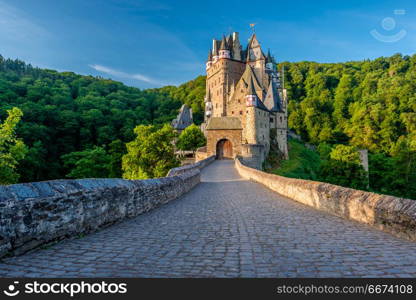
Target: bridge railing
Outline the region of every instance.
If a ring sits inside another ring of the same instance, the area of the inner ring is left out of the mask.
[[[215,160],[215,155],[199,161],[193,164],[183,166],[175,168],[172,169],[168,172],[167,177],[175,176],[181,174],[190,170],[197,169],[199,170],[203,168]]]
[[[67,238],[76,237],[93,232],[110,225],[146,212],[179,197],[187,192],[200,182],[200,169],[210,162],[207,161],[177,169],[172,171],[169,177],[145,180],[100,179],[57,180],[0,186],[0,257],[8,255],[19,255],[39,246],[52,243]]]
[[[262,184],[281,195],[289,198],[304,204],[340,217],[353,220],[370,225],[394,235],[414,241],[416,241],[416,201],[412,200],[347,188],[327,183],[305,180],[289,178],[263,172],[244,165],[238,157],[235,161],[236,168],[242,177],[255,181]]]

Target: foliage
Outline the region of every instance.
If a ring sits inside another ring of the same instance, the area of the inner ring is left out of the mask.
[[[282,63],[285,67],[285,83],[289,100],[289,127],[302,137],[304,141],[318,146],[318,151],[325,162],[322,165],[322,180],[347,186],[364,188],[359,183],[361,171],[352,163],[357,158],[347,157],[342,161],[329,158],[329,149],[338,144],[368,149],[370,160],[370,190],[416,199],[416,166],[414,162],[416,153],[416,55],[408,56],[397,54],[390,57],[382,57],[377,59],[343,63],[318,63],[312,62]],[[346,149],[338,145],[340,153],[333,154],[343,156],[341,149]]]
[[[206,143],[206,139],[204,135],[198,126],[194,124],[192,124],[183,130],[179,136],[179,137],[176,144],[177,148],[181,150],[189,150],[194,152],[200,147],[204,146]]]
[[[296,140],[289,140],[289,152],[290,150],[289,160],[281,160],[280,165],[277,169],[270,169],[266,171],[279,175],[294,178],[314,180],[318,180],[318,174],[321,162],[319,155],[314,151],[306,147],[303,143]]]
[[[360,164],[360,157],[358,151],[352,146],[348,146],[340,144],[334,147],[330,153],[330,157],[332,160],[336,160],[342,162],[350,163],[355,164]]]
[[[285,83],[290,101],[289,106],[289,126],[303,137],[304,141],[318,144],[323,142],[333,144],[347,144],[361,148],[365,148],[374,153],[383,153],[393,156],[393,148],[401,136],[408,137],[416,135],[416,56],[404,56],[397,54],[391,57],[382,57],[372,61],[368,60],[355,62],[339,63],[318,63],[312,62],[282,63],[285,67]]]
[[[416,56],[396,55],[389,57],[347,63],[283,62],[280,66],[285,65],[285,80],[289,101],[289,127],[301,136],[304,141],[317,145],[319,155],[305,152],[291,140],[291,160],[282,164],[282,172],[294,177],[325,180],[351,186],[353,180],[348,176],[362,176],[354,163],[343,173],[341,164],[352,163],[329,158],[333,147],[340,144],[369,150],[370,176],[370,190],[416,199]],[[156,131],[155,126],[171,122],[183,102],[192,107],[197,125],[203,121],[205,86],[205,77],[201,76],[177,87],[171,86],[143,91],[114,81],[88,76],[82,76],[69,72],[60,73],[55,71],[38,69],[17,60],[4,59],[0,55],[0,118],[5,119],[11,107],[19,107],[23,113],[22,121],[16,126],[16,133],[29,148],[25,158],[14,164],[11,182],[15,182],[20,174],[20,181],[34,181],[61,178],[70,172],[61,159],[62,155],[90,150],[99,145],[112,157],[107,177],[117,177],[121,175],[121,157],[127,152],[123,144],[137,138],[132,130],[138,125],[150,125]],[[155,170],[139,165],[145,177],[155,176]],[[157,174],[164,174],[165,168],[159,167]],[[297,163],[292,157],[300,157]]]
[[[103,178],[108,177],[110,168],[111,156],[101,147],[93,147],[95,148],[88,149],[78,152],[72,152],[72,153],[63,155],[62,158],[65,167],[70,168],[70,172],[68,173],[66,177],[73,178]]]
[[[135,139],[127,144],[127,153],[122,158],[122,162],[123,178],[128,179],[145,179],[165,176],[170,169],[179,166],[179,162],[175,155],[173,143],[176,137],[176,133],[170,125],[165,125],[158,130],[156,126],[148,125],[139,125],[134,130],[136,137]]]
[[[356,189],[367,190],[367,175],[362,166],[357,164],[348,162],[331,159],[322,163],[319,175],[320,181],[322,181],[346,187],[350,187]]]
[[[113,158],[112,170],[108,176],[121,176],[121,156],[126,153],[123,145],[134,138],[133,128],[140,124],[158,125],[171,122],[176,116],[180,107],[183,102],[191,103],[191,107],[197,112],[203,107],[203,95],[198,99],[205,86],[203,78],[178,88],[171,87],[171,97],[167,92],[156,90],[143,90],[126,86],[119,82],[90,76],[83,76],[72,73],[35,68],[18,60],[5,59],[0,56],[0,119],[5,119],[8,109],[19,107],[24,114],[16,129],[16,133],[29,148],[29,152],[16,168],[20,176],[20,181],[38,181],[65,177],[68,172],[61,159],[62,155],[94,148],[94,146],[104,147]],[[120,141],[117,147],[110,145],[116,140]],[[119,153],[113,151],[118,147]]]
[[[323,160],[319,173],[320,180],[334,184],[357,189],[366,190],[368,187],[368,179],[367,174],[361,165],[359,153],[353,146],[348,146],[340,144],[334,146],[329,154],[329,158],[327,160]],[[320,146],[322,150],[324,147]]]
[[[16,170],[18,164],[24,157],[27,152],[27,148],[22,140],[16,137],[15,129],[20,120],[22,116],[22,111],[15,107],[7,111],[8,116],[4,122],[0,126],[0,184],[10,184],[15,183],[19,180],[19,175]]]
[[[263,164],[263,168],[267,171],[273,170],[279,167],[284,158],[284,154],[280,151],[277,139],[277,130],[276,128],[272,128],[271,130],[270,128],[270,149],[265,161]]]
[[[198,76],[197,78],[181,85],[179,87],[169,86],[151,90],[160,93],[164,94],[173,99],[179,100],[184,103],[188,105],[192,109],[193,113],[193,119],[196,124],[202,123],[204,118],[204,102],[205,90],[206,82],[205,84],[206,76]]]
[[[125,144],[120,140],[115,140],[109,144],[109,148],[108,152],[111,157],[110,159],[109,172],[109,177],[112,178],[121,178],[122,176],[122,156],[127,153],[127,150]]]

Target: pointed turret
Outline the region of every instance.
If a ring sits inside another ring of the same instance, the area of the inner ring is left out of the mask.
[[[228,50],[228,47],[225,36],[223,36],[220,47],[219,51],[220,50]]]
[[[232,50],[233,46],[233,38],[231,34],[226,37],[227,46],[229,50]]]
[[[212,50],[210,49],[208,53],[208,57],[207,61],[212,61]]]
[[[257,95],[254,85],[253,79],[251,76],[249,83],[248,82],[247,96],[256,96],[257,98]]]
[[[268,49],[268,51],[266,59],[266,63],[273,63],[273,59],[270,52],[270,49]]]
[[[256,34],[253,34],[249,40],[249,42],[247,46],[247,56],[246,60],[247,62],[251,61],[255,61],[261,59],[265,59],[265,57],[261,49],[260,44],[257,39]]]
[[[274,71],[274,67],[273,56],[272,58],[271,54],[269,49],[268,52],[266,59],[266,72],[270,73],[270,72]]]
[[[253,82],[253,77],[250,77],[248,83],[246,97],[246,106],[250,107],[251,106],[257,107],[259,102],[259,99],[255,89],[254,80]]]
[[[223,58],[228,59],[230,58],[230,51],[227,44],[225,36],[223,36],[219,50],[219,58]]]
[[[275,82],[276,81],[270,80],[269,88],[268,89],[264,102],[264,104],[270,111],[275,112],[282,112],[282,104],[281,99],[279,95],[278,88]]]
[[[212,65],[212,51],[210,50],[208,54],[208,58],[206,64],[206,70],[208,70]]]

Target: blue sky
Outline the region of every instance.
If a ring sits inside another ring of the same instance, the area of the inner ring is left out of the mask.
[[[0,0],[0,53],[5,57],[18,58],[40,67],[100,76],[124,82],[129,85],[142,88],[157,87],[170,84],[177,85],[205,73],[204,64],[212,38],[237,30],[243,42],[247,41],[251,31],[248,24],[256,22],[256,33],[265,51],[270,48],[278,61],[296,61],[309,60],[323,62],[339,62],[386,56],[396,53],[413,54],[416,44],[416,1],[365,0],[329,1],[292,0],[254,1],[205,1],[111,0]]]

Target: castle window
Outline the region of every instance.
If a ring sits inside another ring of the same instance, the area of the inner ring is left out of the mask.
[[[216,108],[218,108],[218,103],[216,103]]]
[[[282,117],[280,117],[280,122],[282,122]]]
[[[241,116],[243,113],[242,111],[239,112]]]
[[[270,118],[270,122],[273,123],[274,119],[272,118]]]
[[[234,111],[230,112],[233,114],[234,114]]]

